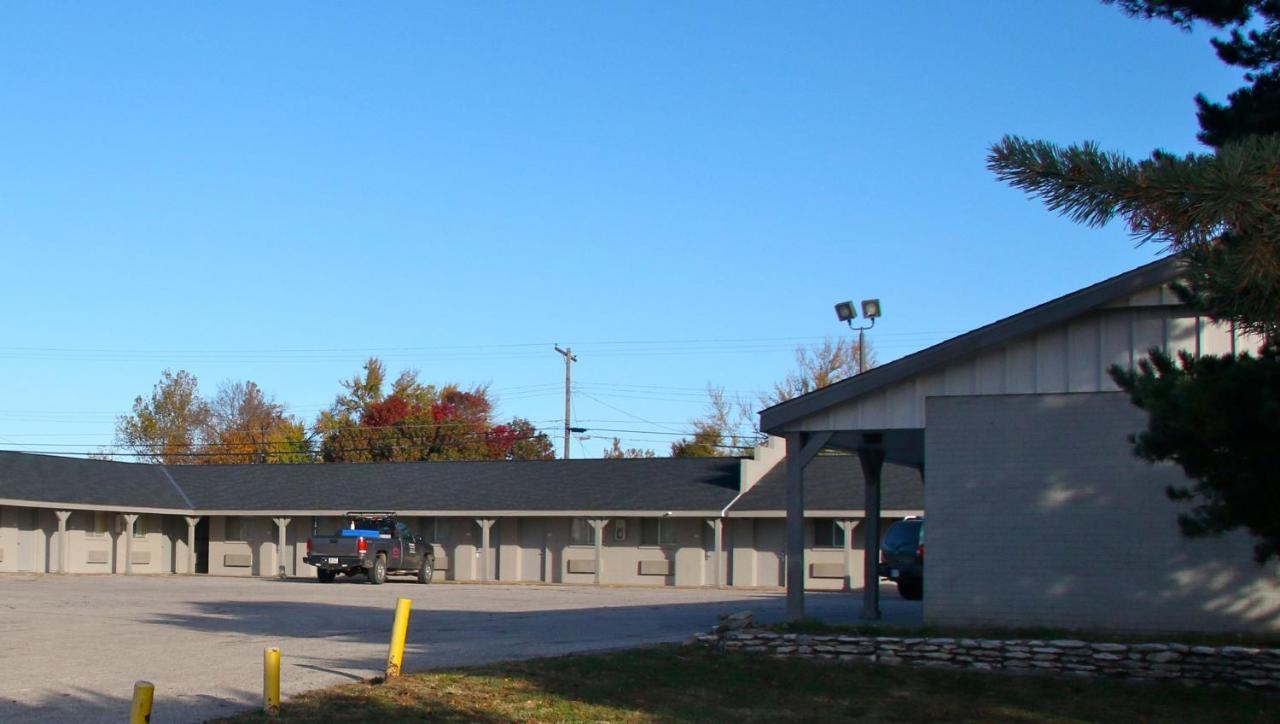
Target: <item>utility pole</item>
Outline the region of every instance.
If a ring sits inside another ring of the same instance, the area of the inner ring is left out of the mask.
[[[577,361],[577,357],[572,354],[571,347],[563,349],[555,344],[555,351],[561,354],[565,361],[565,405],[564,428],[564,459],[568,460],[570,456],[570,437],[571,429],[570,425],[571,403],[571,364]]]

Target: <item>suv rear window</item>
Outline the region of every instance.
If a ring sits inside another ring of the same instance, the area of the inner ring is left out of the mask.
[[[884,550],[894,550],[915,549],[922,541],[923,520],[909,520],[896,522],[888,529],[883,545]]]

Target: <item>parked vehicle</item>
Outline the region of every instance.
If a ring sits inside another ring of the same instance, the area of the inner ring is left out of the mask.
[[[305,562],[316,567],[318,580],[323,583],[333,582],[339,573],[350,576],[365,575],[372,584],[383,584],[389,574],[416,574],[419,583],[429,583],[434,573],[434,548],[420,536],[413,534],[405,524],[397,520],[394,513],[367,513],[353,512],[347,514],[348,522],[346,527],[329,535],[315,536],[308,539]]]
[[[881,562],[878,569],[879,576],[896,582],[901,597],[910,600],[921,600],[923,593],[924,547],[924,517],[912,517],[896,522],[888,528],[881,549]]]

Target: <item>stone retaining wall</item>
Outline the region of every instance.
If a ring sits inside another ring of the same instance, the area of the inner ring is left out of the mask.
[[[709,634],[696,636],[695,642],[718,650],[762,653],[780,657],[1029,673],[1039,672],[1086,677],[1103,677],[1133,680],[1175,680],[1204,685],[1223,685],[1280,691],[1280,649],[1262,649],[1234,646],[1192,646],[1175,643],[1092,643],[1076,640],[997,640],[962,638],[915,638],[875,636],[782,634],[749,626],[733,629],[721,624]]]

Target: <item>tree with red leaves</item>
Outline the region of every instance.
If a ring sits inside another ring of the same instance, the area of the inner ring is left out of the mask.
[[[522,459],[554,459],[554,448],[547,435],[539,431],[527,420],[517,418],[506,424],[496,424],[493,418],[493,405],[485,385],[466,390],[455,384],[440,386],[420,383],[417,370],[405,370],[393,383],[390,393],[384,392],[385,366],[376,358],[372,358],[364,365],[364,373],[342,383],[344,390],[329,409],[321,413],[315,425],[316,432],[322,437],[321,456],[327,462],[380,462],[436,460]]]

